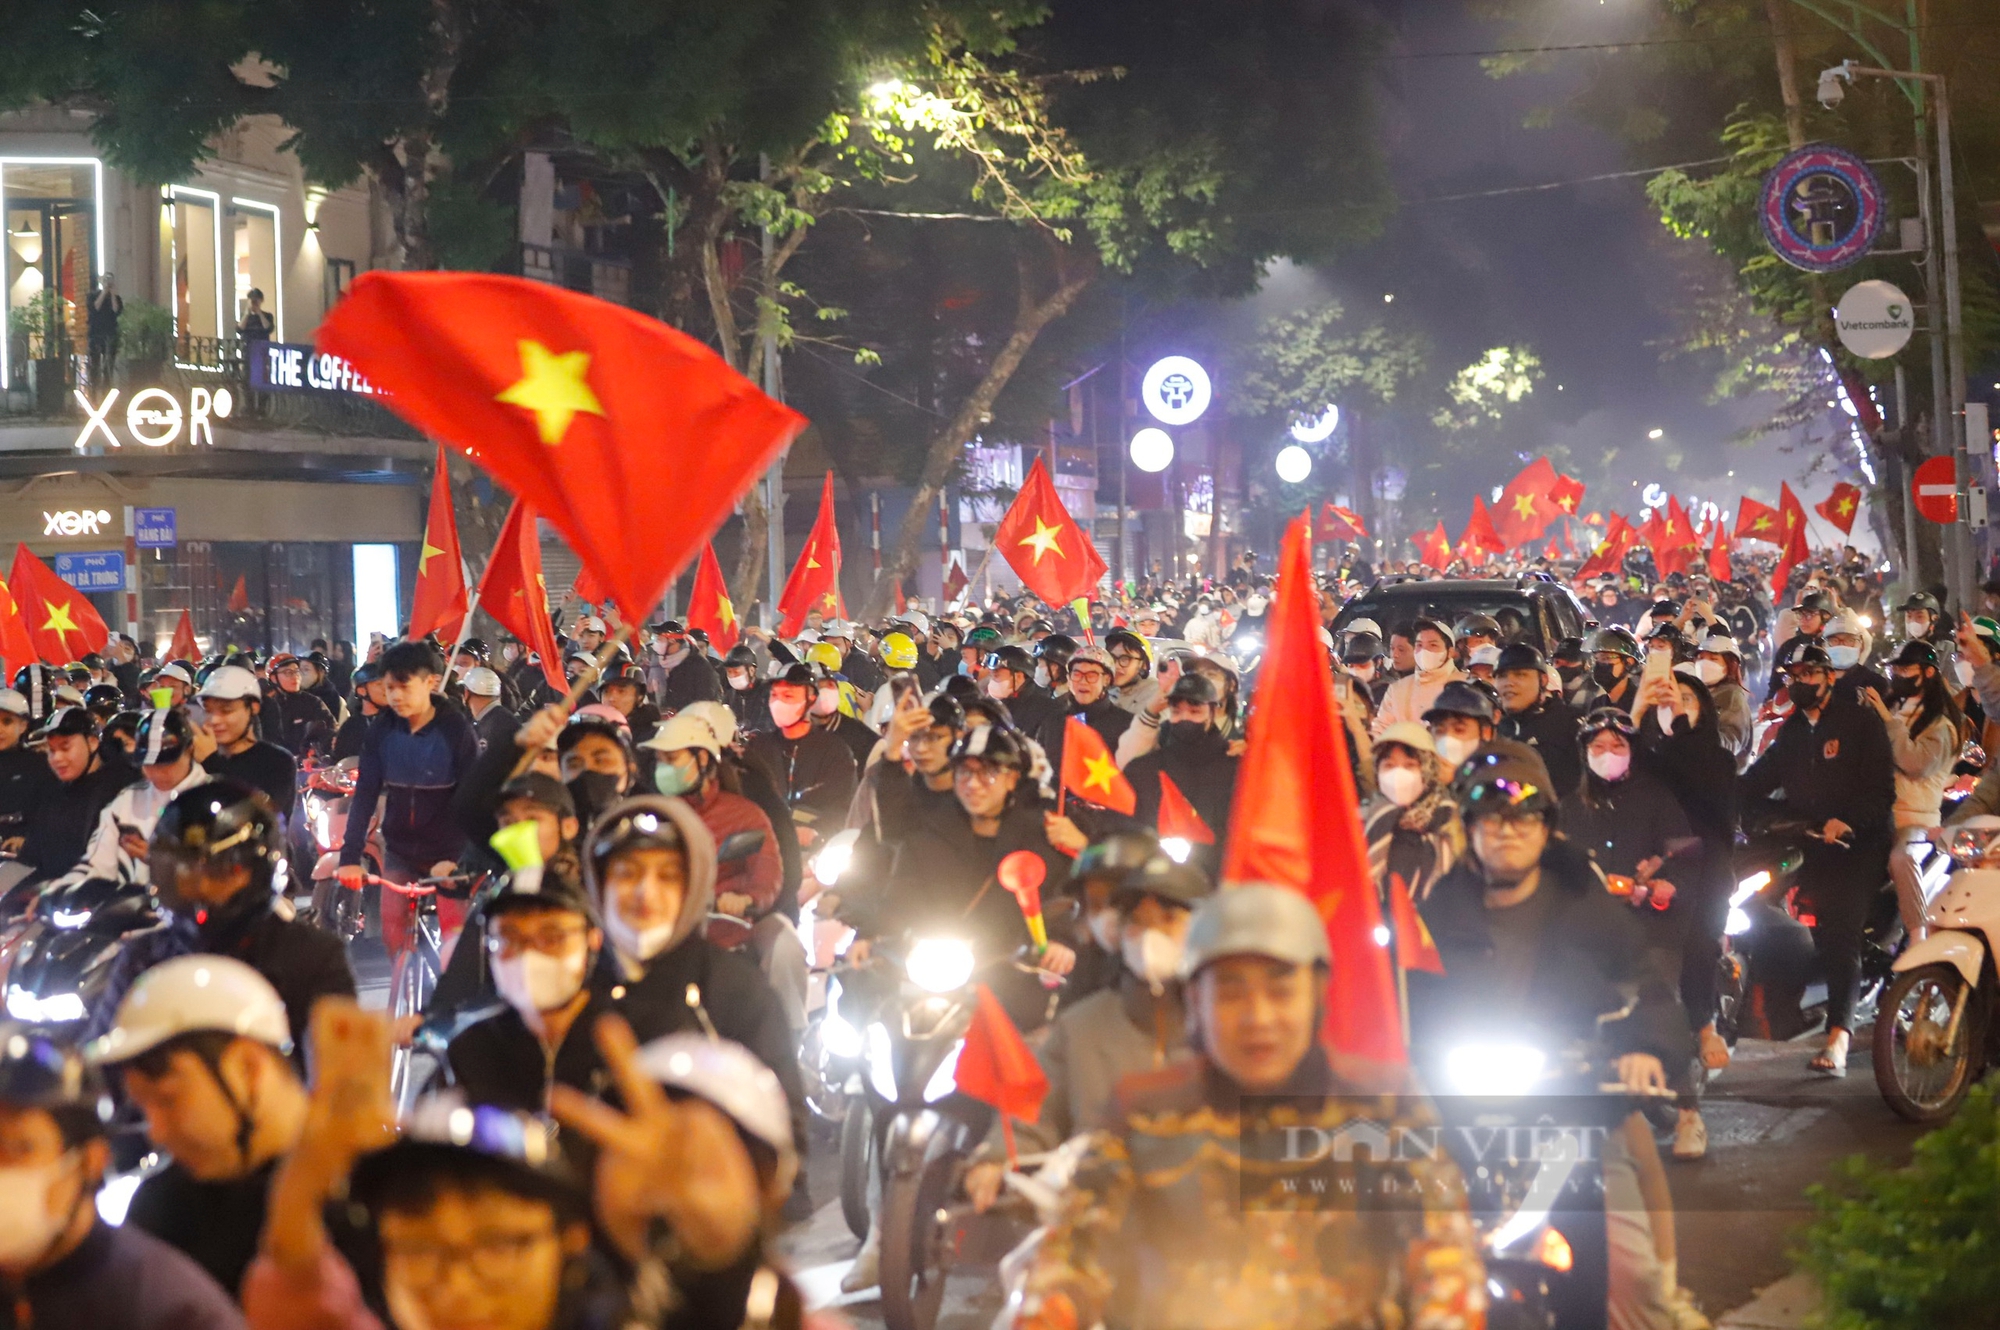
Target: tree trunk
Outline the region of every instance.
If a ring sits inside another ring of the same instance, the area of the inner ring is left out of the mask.
[[[982,379],[944,426],[933,435],[916,488],[884,560],[882,574],[867,599],[867,617],[874,619],[887,611],[896,581],[908,578],[916,566],[922,544],[934,528],[937,497],[957,465],[965,445],[970,442],[1041,333],[1067,311],[1095,279],[1099,270],[1094,257],[1080,258],[1052,241],[1056,263],[1056,286],[1045,298],[1035,298],[1024,257],[1021,264],[1020,304],[1013,332],[995,355]],[[1067,271],[1076,262],[1083,265],[1080,271]]]
[[[1767,17],[1772,31],[1782,101],[1784,105],[1789,144],[1792,149],[1800,148],[1806,143],[1804,115],[1796,69],[1796,58],[1790,31],[1788,7],[1794,0],[1766,0]]]

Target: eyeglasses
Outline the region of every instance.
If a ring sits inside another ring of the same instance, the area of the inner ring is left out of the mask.
[[[1006,769],[1000,766],[962,762],[953,769],[953,780],[966,780],[980,784],[990,784],[998,781]]]
[[[1120,664],[1126,664],[1141,661],[1143,658],[1135,654],[1127,652],[1111,653],[1111,657],[1114,662]]]
[[[524,950],[532,950],[545,955],[561,955],[584,931],[582,927],[551,922],[531,929],[510,927],[504,923],[497,924],[487,936],[486,945],[489,953],[504,956],[518,955]]]
[[[532,1232],[508,1234],[498,1233],[481,1235],[468,1244],[385,1242],[385,1255],[412,1283],[425,1284],[438,1282],[451,1267],[464,1266],[483,1282],[498,1283],[518,1276],[520,1263],[534,1248],[557,1237],[553,1227]]]

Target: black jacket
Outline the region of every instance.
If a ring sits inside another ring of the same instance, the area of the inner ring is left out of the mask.
[[[1021,691],[1005,701],[1015,726],[1027,735],[1035,736],[1049,717],[1061,713],[1068,703],[1066,698],[1058,698],[1047,688],[1029,681]]]
[[[661,715],[670,715],[694,702],[723,700],[723,688],[715,668],[701,651],[691,647],[686,657],[675,667],[667,670],[659,657],[652,657],[648,670]]]
[[[1580,717],[1577,711],[1559,695],[1545,694],[1539,702],[1524,711],[1504,715],[1498,725],[1498,737],[1516,740],[1535,748],[1546,766],[1559,797],[1566,802],[1580,781],[1583,767],[1577,744]]]
[[[199,1264],[222,1288],[239,1297],[243,1277],[256,1254],[267,1212],[267,1196],[276,1165],[273,1160],[242,1179],[210,1183],[196,1179],[177,1162],[146,1178],[132,1197],[125,1223],[172,1245]]]
[[[1643,959],[1644,936],[1631,906],[1608,893],[1598,872],[1582,852],[1561,837],[1552,837],[1542,858],[1540,890],[1560,895],[1547,918],[1526,999],[1519,1009],[1504,1009],[1496,1002],[1484,969],[1492,948],[1482,874],[1469,856],[1440,879],[1418,907],[1445,965],[1445,974],[1432,982],[1411,985],[1412,1024],[1421,1063],[1432,1064],[1473,1031],[1499,1029],[1517,1037],[1536,1034],[1561,1043],[1595,1036],[1598,1016],[1621,1009],[1636,994],[1637,1004],[1628,1018],[1603,1025],[1604,1053],[1651,1052],[1671,1071],[1692,1055],[1687,1024],[1676,994],[1649,973]]]
[[[1064,726],[1071,716],[1081,715],[1087,724],[1101,736],[1114,755],[1127,726],[1133,722],[1133,715],[1105,696],[1086,707],[1079,707],[1073,699],[1068,700],[1066,707],[1049,715],[1034,736],[1044,750],[1054,770],[1060,772],[1062,768],[1064,741]]]
[[[589,986],[589,999],[552,1055],[515,1009],[504,1005],[491,1015],[470,1025],[451,1039],[446,1052],[452,1078],[469,1102],[537,1114],[547,1113],[549,1091],[556,1083],[570,1086],[598,1098],[604,1097],[613,1083],[595,1044],[594,1030],[599,1018],[613,1008],[608,980],[601,977]]]
[[[837,736],[814,725],[795,741],[773,730],[754,735],[745,755],[762,766],[776,789],[783,793],[795,819],[812,824],[822,839],[841,827],[857,781],[857,764],[848,745]]]
[[[308,691],[288,692],[271,685],[265,693],[261,706],[260,719],[265,737],[299,758],[314,750],[322,754],[330,750],[334,736],[333,716],[320,698]]]
[[[27,814],[25,843],[19,857],[34,868],[34,879],[55,878],[71,869],[82,859],[103,808],[122,790],[141,776],[122,760],[122,753],[107,756],[101,750],[99,760],[75,782],[60,783],[52,775],[41,787],[34,808]]]
[[[521,721],[507,708],[497,701],[473,721],[475,733],[479,740],[482,754],[497,746],[514,752],[512,737],[520,729]],[[358,742],[354,754],[359,754]],[[343,725],[342,734],[348,732]]]
[[[843,713],[837,713],[828,717],[815,719],[815,727],[841,741],[853,757],[857,773],[865,766],[881,736],[862,721]]]
[[[228,756],[218,749],[203,761],[204,768],[212,778],[231,780],[263,793],[280,815],[289,817],[297,800],[297,760],[291,752],[271,742],[258,740],[238,754]]]
[[[0,1326],[12,1330],[53,1330],[57,1327],[115,1327],[119,1330],[244,1330],[245,1322],[232,1296],[211,1280],[193,1260],[161,1240],[132,1226],[115,1228],[99,1221],[76,1250],[54,1265],[29,1277],[20,1290],[10,1289],[0,1304]]]
[[[1005,812],[996,837],[975,836],[970,819],[959,807],[924,821],[902,841],[886,888],[866,901],[856,923],[864,937],[927,926],[952,928],[971,935],[981,962],[992,960],[1032,940],[1016,899],[994,879],[999,863],[1010,853],[1026,849],[1044,860],[1044,898],[1052,897],[1069,875],[1070,861],[1050,845],[1043,829],[1043,808],[1023,804]]]
[[[1781,790],[1785,812],[1817,825],[1835,817],[1855,830],[1854,840],[1886,843],[1891,840],[1895,791],[1893,753],[1885,725],[1871,707],[1836,696],[1824,708],[1816,725],[1802,711],[1794,710],[1764,753],[1742,774],[1738,790],[1744,812],[1769,801]]]
[[[1683,810],[1666,785],[1642,767],[1637,767],[1615,785],[1587,772],[1573,793],[1562,798],[1561,826],[1570,844],[1588,853],[1605,875],[1633,876],[1637,863],[1648,858],[1681,854],[1698,863],[1698,845]],[[1678,881],[1672,864],[1659,870],[1662,877]]]
[[[1158,829],[1162,794],[1161,775],[1167,775],[1215,835],[1217,856],[1226,844],[1239,760],[1228,753],[1229,739],[1211,727],[1194,740],[1171,739],[1172,731],[1163,732],[1161,746],[1134,759],[1123,772],[1137,794],[1135,818],[1148,832]]]
[[[312,1005],[323,996],[356,996],[357,988],[343,943],[330,932],[291,917],[288,905],[282,912],[272,903],[234,917],[216,917],[200,930],[200,950],[234,957],[253,967],[274,987],[285,1004],[294,1044],[294,1059],[302,1064]]]
[[[0,752],[0,841],[24,835],[27,829],[28,815],[56,782],[43,753],[29,748],[22,742]]]

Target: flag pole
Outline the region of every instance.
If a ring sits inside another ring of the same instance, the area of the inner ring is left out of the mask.
[[[603,672],[604,668],[630,638],[634,630],[633,624],[621,621],[599,650],[594,662],[593,675],[579,675],[564,698],[556,706],[566,717],[574,708],[577,700]],[[516,779],[525,773],[535,760],[536,752],[528,751],[523,753],[510,773],[509,780]]]

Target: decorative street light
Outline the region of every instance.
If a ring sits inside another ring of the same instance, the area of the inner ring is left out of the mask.
[[[1292,439],[1300,444],[1317,444],[1331,437],[1339,424],[1340,412],[1337,405],[1329,405],[1320,416],[1315,419],[1293,423],[1288,430]]]
[[[1185,356],[1168,356],[1157,361],[1145,372],[1141,387],[1141,397],[1149,413],[1164,425],[1184,426],[1192,423],[1204,414],[1212,400],[1212,387],[1208,374],[1199,363]]]
[[[1280,479],[1290,484],[1301,484],[1310,476],[1313,464],[1311,455],[1303,447],[1291,443],[1280,450],[1275,457],[1275,468]]]
[[[1139,429],[1132,437],[1129,444],[1129,455],[1134,465],[1146,473],[1158,473],[1165,470],[1174,460],[1175,448],[1171,435],[1155,426]]]

